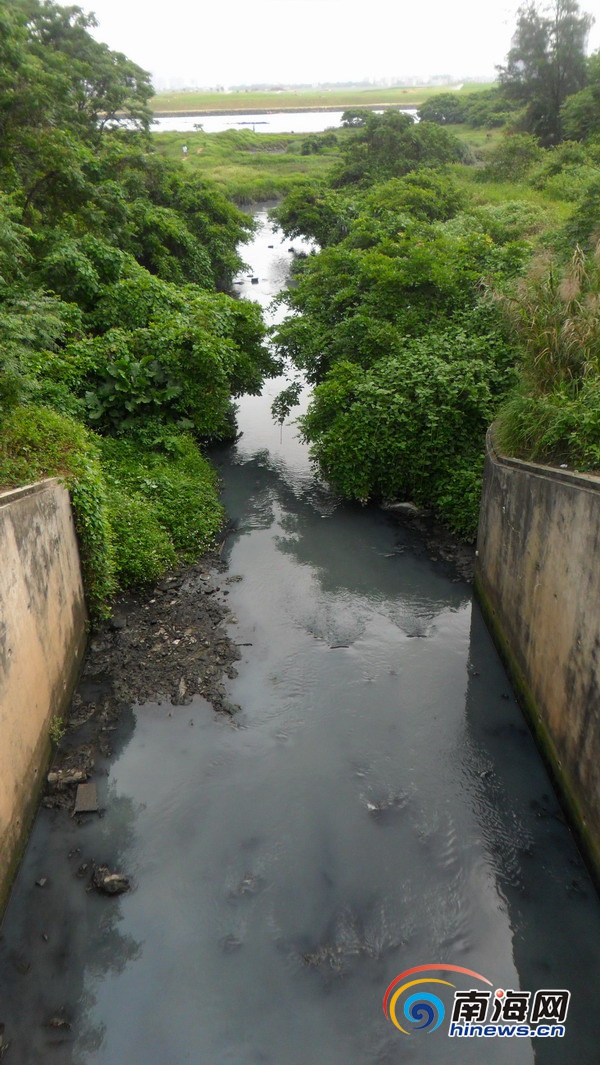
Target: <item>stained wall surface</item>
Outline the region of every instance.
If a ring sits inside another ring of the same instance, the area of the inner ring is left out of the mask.
[[[55,479],[0,494],[0,915],[33,817],[50,751],[49,728],[53,715],[62,713],[70,700],[85,649],[86,613],[77,541],[72,516],[68,491]]]
[[[524,704],[597,871],[600,876],[600,477],[573,473],[499,456],[489,434],[478,541],[477,589],[492,629],[519,690]]]

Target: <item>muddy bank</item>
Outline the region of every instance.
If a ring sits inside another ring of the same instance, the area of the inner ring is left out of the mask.
[[[97,754],[110,757],[110,734],[122,711],[133,704],[156,703],[172,707],[185,707],[199,694],[218,712],[232,716],[239,708],[228,701],[223,680],[237,676],[236,663],[241,651],[225,630],[225,623],[236,624],[228,606],[229,586],[242,578],[226,576],[226,566],[218,553],[204,555],[197,563],[170,573],[155,585],[135,594],[124,595],[115,600],[112,618],[94,631],[91,637],[81,677],[65,723],[66,731],[60,742],[49,775],[43,805],[74,808],[77,785],[92,777]]]
[[[441,566],[446,575],[454,580],[461,580],[473,584],[476,553],[475,544],[462,542],[427,511],[417,507],[411,503],[401,503],[381,506],[390,522],[394,525],[414,530],[421,540],[421,545],[416,541],[411,548],[416,556],[420,555]],[[400,545],[400,551],[405,549]]]
[[[444,565],[452,579],[461,579],[472,584],[474,578],[475,554],[475,545],[462,542],[457,539],[442,525],[433,519],[414,519],[413,526],[423,535],[427,554],[431,561]]]

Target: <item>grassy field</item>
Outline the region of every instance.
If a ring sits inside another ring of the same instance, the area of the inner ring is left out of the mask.
[[[336,145],[326,145],[320,153],[302,154],[307,141],[320,141],[324,134],[265,134],[244,130],[229,130],[220,133],[190,132],[167,132],[151,134],[157,150],[169,158],[180,160],[200,177],[213,181],[239,205],[250,205],[268,200],[281,198],[288,190],[306,179],[325,177],[332,166],[340,158]],[[457,164],[450,168],[455,178],[476,204],[500,204],[510,200],[523,200],[546,209],[552,224],[561,225],[572,211],[572,204],[535,189],[525,183],[496,183],[480,182],[479,165],[467,166]],[[503,137],[502,130],[485,131],[473,130],[465,126],[451,126],[451,131],[471,147],[474,159],[481,162],[487,153]],[[336,130],[337,139],[341,143],[349,131]],[[187,154],[181,150],[187,145]]]
[[[261,134],[246,130],[240,131],[231,130],[209,134],[200,131],[192,133],[170,132],[152,134],[153,140],[159,152],[171,158],[181,160],[199,176],[216,182],[227,195],[240,205],[251,204],[281,197],[289,189],[307,177],[314,178],[324,176],[338,158],[335,146],[326,148],[319,154],[302,154],[302,145],[309,139],[318,138],[319,134]],[[186,154],[182,150],[184,144],[188,150]]]
[[[350,107],[403,106],[418,106],[430,97],[444,91],[449,91],[466,93],[486,89],[489,85],[468,83],[463,86],[357,89],[258,91],[218,93],[196,91],[161,93],[150,100],[150,105],[157,114],[168,112],[195,113],[221,112],[225,113],[242,112],[252,113],[263,110],[318,110],[330,108],[343,109]]]
[[[573,204],[552,196],[548,192],[535,189],[525,182],[482,182],[478,180],[478,173],[476,168],[456,165],[450,168],[457,183],[468,193],[470,202],[473,206],[494,205],[501,207],[510,201],[520,201],[543,209],[546,213],[547,223],[545,228],[549,234],[568,220],[573,210]]]

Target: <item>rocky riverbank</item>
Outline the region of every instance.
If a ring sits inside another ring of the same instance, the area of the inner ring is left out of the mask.
[[[228,585],[242,578],[226,575],[226,566],[218,553],[206,555],[195,564],[169,574],[154,586],[140,592],[120,597],[115,603],[112,618],[92,633],[82,673],[48,779],[44,805],[74,809],[77,786],[92,776],[96,755],[110,756],[110,735],[122,710],[132,704],[156,703],[176,707],[188,706],[198,694],[210,703],[215,711],[232,717],[238,708],[227,700],[224,678],[236,676],[235,662],[240,658],[239,648],[227,633],[226,624],[236,624],[227,606]]]
[[[431,561],[443,565],[451,579],[463,580],[472,585],[474,578],[476,552],[474,544],[461,542],[443,525],[432,516],[431,512],[418,507],[410,501],[381,505],[383,509],[394,524],[416,530],[422,543],[413,545],[414,554],[426,554]]]

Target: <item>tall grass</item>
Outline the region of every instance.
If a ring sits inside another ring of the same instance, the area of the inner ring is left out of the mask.
[[[537,257],[525,278],[519,281],[513,294],[496,295],[521,346],[523,354],[523,371],[532,391],[547,392],[564,385],[579,387],[586,378],[600,374],[600,242],[594,254],[588,256],[577,246],[566,270],[560,270],[554,257],[549,254]]]
[[[199,131],[191,133],[170,132],[153,134],[153,141],[158,151],[170,158],[182,160],[187,168],[202,178],[216,182],[224,192],[239,204],[251,204],[280,197],[299,183],[307,179],[324,177],[339,157],[335,146],[325,145],[320,153],[302,154],[308,134],[262,134],[243,129],[209,134]],[[322,135],[310,133],[310,139],[318,143]],[[188,152],[181,151],[185,145]]]
[[[500,303],[522,353],[521,383],[500,413],[498,425],[499,443],[508,451],[528,458],[592,469],[600,469],[600,242],[592,255],[587,255],[577,246],[566,269],[560,269],[556,259],[548,255],[535,259],[527,276],[518,283],[513,293],[491,293]]]

